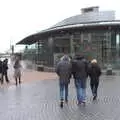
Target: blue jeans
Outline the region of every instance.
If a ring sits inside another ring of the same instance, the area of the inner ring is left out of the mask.
[[[64,100],[64,91],[65,93],[65,99],[67,102],[68,98],[68,84],[59,83],[61,84],[59,84],[60,88],[60,99],[63,100]]]
[[[76,86],[77,98],[78,102],[84,102],[86,97],[86,88],[81,87],[81,80],[76,80],[75,85]]]

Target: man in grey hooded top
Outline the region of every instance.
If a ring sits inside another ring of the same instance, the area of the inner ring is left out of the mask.
[[[63,107],[64,95],[64,90],[65,92],[65,102],[68,102],[68,85],[70,82],[71,74],[72,66],[68,56],[66,55],[65,55],[62,60],[59,61],[56,68],[56,72],[59,77],[59,81],[60,91],[60,97],[61,103],[60,101],[60,106]]]

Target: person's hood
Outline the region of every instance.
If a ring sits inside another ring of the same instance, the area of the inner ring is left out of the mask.
[[[61,60],[64,61],[70,61],[70,58],[66,55],[64,56],[63,56]]]

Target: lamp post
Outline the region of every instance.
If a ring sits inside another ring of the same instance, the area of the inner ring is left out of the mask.
[[[11,46],[12,54],[13,56],[14,53],[14,45]]]
[[[70,38],[70,55],[73,56],[75,51],[74,50],[74,44],[73,37],[75,36],[71,35]]]

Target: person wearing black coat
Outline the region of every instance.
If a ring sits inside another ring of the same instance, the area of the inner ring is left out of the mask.
[[[2,79],[1,84],[3,84],[4,78],[5,75],[5,79],[7,83],[9,83],[7,71],[8,71],[8,59],[5,59],[2,64]]]
[[[84,103],[85,105],[86,91],[86,83],[88,75],[87,71],[88,67],[87,61],[83,56],[77,55],[76,55],[74,59],[72,61],[72,73],[74,78],[76,90],[77,96],[78,105],[82,103]]]
[[[96,100],[97,96],[97,91],[99,84],[99,78],[101,74],[101,70],[98,64],[97,65],[97,60],[95,59],[94,58],[91,62],[91,63],[89,67],[88,73],[90,78],[90,85],[93,96],[93,100]]]

